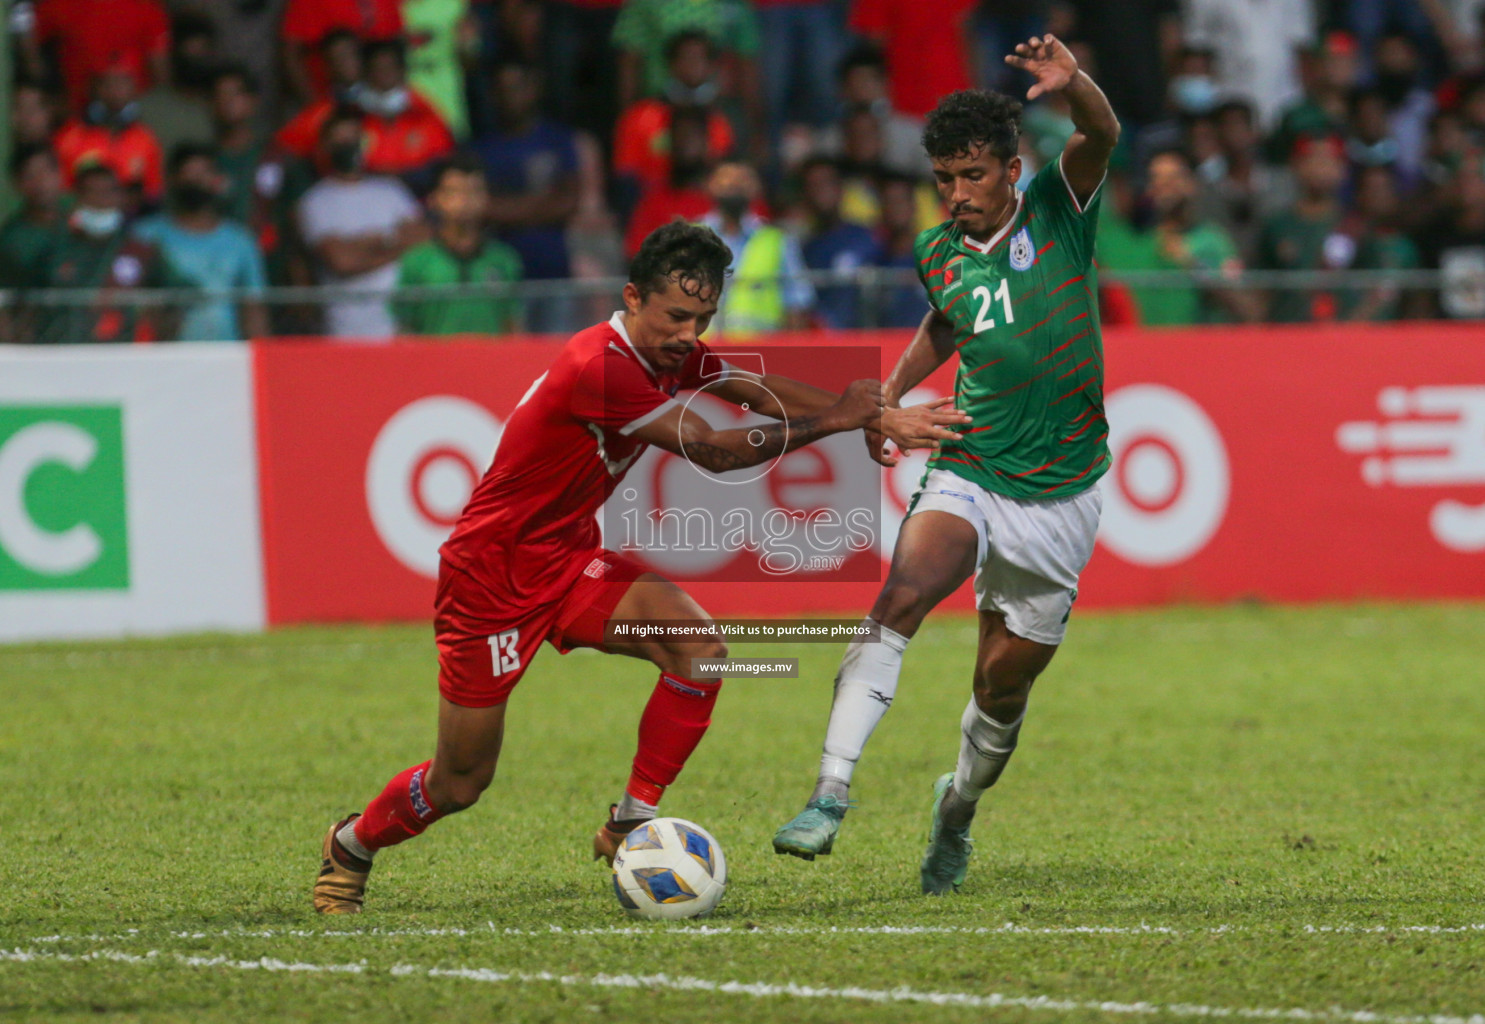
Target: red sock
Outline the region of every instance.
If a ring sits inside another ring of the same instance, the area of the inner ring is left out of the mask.
[[[352,825],[357,839],[369,852],[395,845],[420,834],[442,815],[427,797],[424,782],[431,760],[403,771],[393,778]]]
[[[710,725],[710,718],[721,684],[720,680],[700,682],[662,672],[640,720],[638,734],[638,747],[626,792],[636,799],[651,805],[657,804],[665,788],[674,782],[680,771]]]

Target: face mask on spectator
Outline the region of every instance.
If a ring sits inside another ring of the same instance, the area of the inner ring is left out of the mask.
[[[355,90],[354,101],[364,110],[369,113],[389,118],[396,117],[406,110],[410,104],[410,95],[407,87],[399,86],[383,91],[363,85]]]
[[[665,97],[675,106],[708,106],[716,101],[720,91],[717,82],[708,80],[695,87],[688,86],[676,79],[670,77],[665,86]]]
[[[177,186],[172,192],[173,204],[183,212],[192,213],[200,212],[210,207],[217,200],[217,193],[208,187],[192,182],[188,182]]]
[[[86,107],[85,118],[88,123],[97,126],[125,128],[139,119],[139,107],[137,102],[131,102],[115,112],[101,101],[94,100]]]
[[[1216,108],[1218,100],[1218,88],[1210,76],[1187,74],[1175,76],[1170,82],[1170,97],[1177,109],[1186,114],[1205,114]]]
[[[740,220],[747,212],[751,204],[748,195],[737,193],[728,193],[716,197],[716,205],[724,217],[730,220]]]
[[[116,208],[96,208],[81,206],[75,209],[70,218],[70,224],[85,235],[96,239],[110,236],[121,228],[123,221],[123,212]]]
[[[361,169],[363,162],[362,144],[359,142],[337,144],[329,148],[328,153],[329,163],[332,169],[340,173],[351,173]]]

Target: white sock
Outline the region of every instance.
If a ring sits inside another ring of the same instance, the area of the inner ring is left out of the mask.
[[[354,822],[349,822],[335,833],[337,839],[347,852],[362,860],[370,862],[373,858],[373,852],[366,849],[360,842],[356,836],[353,828]]]
[[[625,792],[618,803],[614,814],[615,820],[621,821],[638,819],[649,820],[658,816],[658,806],[641,801]]]
[[[972,696],[961,720],[961,746],[953,784],[956,795],[966,803],[974,803],[996,782],[1016,747],[1018,736],[1024,717],[1024,712],[1011,724],[1002,723],[984,714]]]
[[[832,795],[844,800],[856,764],[867,741],[894,698],[899,679],[904,652],[909,639],[867,618],[863,624],[877,632],[879,643],[853,642],[848,646],[835,681],[834,697],[814,797]]]

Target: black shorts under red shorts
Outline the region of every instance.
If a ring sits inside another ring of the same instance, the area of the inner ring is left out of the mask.
[[[563,653],[578,647],[601,648],[605,624],[632,582],[648,570],[628,557],[605,549],[589,549],[573,555],[574,583],[559,600],[533,605],[514,613],[473,575],[441,560],[435,608],[435,628],[439,659],[439,689],[443,697],[456,705],[488,708],[505,702],[544,640]]]

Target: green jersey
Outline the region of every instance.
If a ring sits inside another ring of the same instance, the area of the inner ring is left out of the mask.
[[[520,257],[511,246],[488,238],[479,249],[467,257],[455,253],[435,238],[409,249],[400,260],[398,286],[445,285],[520,281],[523,271]],[[435,335],[508,333],[516,326],[519,304],[514,298],[473,297],[456,299],[406,299],[395,302],[396,314],[402,329],[410,333]]]
[[[1042,169],[1019,197],[1012,219],[985,247],[967,238],[953,219],[922,233],[916,243],[919,272],[933,307],[953,325],[960,362],[955,383],[956,406],[973,417],[961,441],[945,441],[929,462],[930,468],[943,468],[992,492],[1020,499],[1066,498],[1088,489],[1110,466],[1103,401],[1103,358],[1093,254],[1100,194],[1081,208],[1062,175],[1059,158]]]

